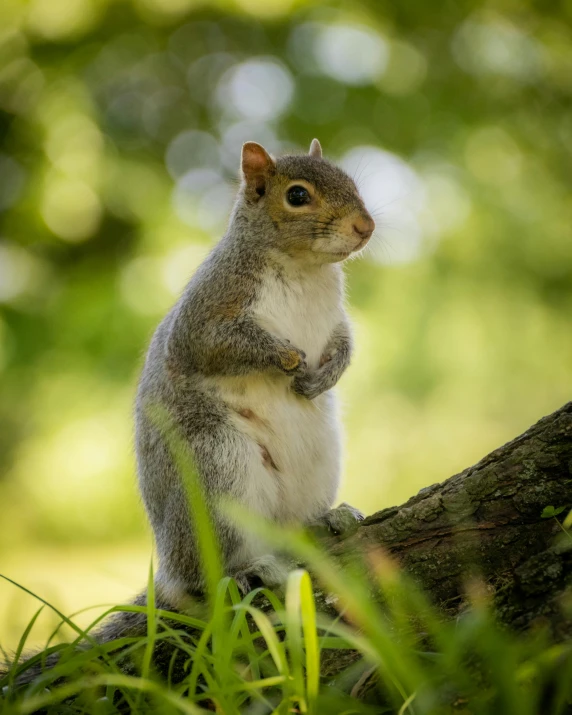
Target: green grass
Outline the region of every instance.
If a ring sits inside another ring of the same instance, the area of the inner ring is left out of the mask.
[[[358,558],[341,567],[306,533],[265,523],[231,506],[232,517],[263,538],[306,564],[313,575],[301,568],[292,570],[282,594],[261,587],[242,597],[234,580],[222,576],[221,560],[201,485],[190,465],[184,444],[167,424],[165,433],[187,488],[205,575],[205,599],[192,614],[172,613],[156,608],[153,569],[148,573],[147,606],[116,606],[83,628],[21,585],[12,584],[37,598],[42,606],[29,623],[12,658],[8,672],[0,678],[0,715],[27,714],[33,712],[106,715],[112,713],[199,713],[216,711],[225,715],[254,715],[300,713],[311,715],[394,713],[401,715],[439,715],[443,713],[522,715],[557,715],[572,711],[572,643],[552,643],[547,630],[515,635],[497,624],[483,589],[473,587],[468,596],[469,606],[454,619],[444,617],[398,567],[380,552],[361,565]],[[94,634],[106,614],[141,614],[139,634],[100,644]],[[43,608],[53,609],[60,620],[44,650],[21,660],[36,618]],[[313,580],[319,580],[321,594],[336,593],[336,611],[327,616],[316,607]],[[70,642],[53,644],[63,623],[71,627],[76,637]],[[332,659],[343,657],[345,667],[332,670]],[[53,654],[60,656],[49,668]]]
[[[242,598],[233,580],[220,579],[208,615],[203,619],[141,606],[120,606],[110,610],[147,614],[147,633],[99,645],[91,637],[102,616],[83,631],[61,614],[61,622],[73,625],[78,637],[69,644],[51,645],[28,660],[15,664],[0,681],[2,715],[33,712],[102,714],[122,712],[179,713],[221,712],[226,714],[301,713],[404,713],[420,715],[451,712],[532,715],[570,712],[572,697],[572,644],[552,644],[544,632],[514,635],[496,624],[487,604],[477,598],[470,609],[453,621],[444,620],[400,571],[384,563],[375,573],[382,607],[371,600],[371,584],[353,574],[351,579],[336,571],[340,609],[345,617],[331,618],[316,612],[310,575],[299,568],[290,573],[284,595],[259,588]],[[342,651],[358,651],[363,658],[329,679],[319,679],[322,660]],[[30,684],[18,687],[18,680],[54,651],[60,654],[58,664],[37,674]],[[370,705],[355,698],[368,672],[375,683],[369,695]],[[323,554],[316,570],[326,583],[335,567]],[[23,634],[15,656],[22,654],[36,615]],[[79,650],[77,644],[87,639],[88,645]],[[154,657],[162,646],[163,656]],[[154,589],[149,579],[149,597]],[[175,664],[176,652],[182,659]]]

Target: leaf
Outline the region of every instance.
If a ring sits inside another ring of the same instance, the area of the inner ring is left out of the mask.
[[[564,507],[559,507],[555,508],[554,506],[548,506],[543,509],[541,514],[541,518],[547,519],[557,516],[564,511]]]

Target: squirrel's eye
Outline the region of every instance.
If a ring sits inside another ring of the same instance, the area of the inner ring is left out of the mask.
[[[298,185],[296,185],[289,188],[287,192],[287,200],[290,205],[295,206],[301,206],[310,202],[311,198],[309,191],[305,187]]]

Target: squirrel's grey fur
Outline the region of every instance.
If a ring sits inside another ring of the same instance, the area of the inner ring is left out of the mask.
[[[221,497],[231,498],[261,516],[279,523],[311,523],[329,514],[339,482],[340,442],[336,401],[332,389],[349,363],[351,352],[350,326],[343,306],[343,276],[337,253],[349,253],[369,237],[373,224],[363,205],[353,181],[342,170],[316,155],[291,155],[272,160],[259,145],[246,144],[243,153],[243,180],[227,231],[191,279],[179,301],[159,326],[151,343],[139,387],[136,414],[136,447],[141,491],[154,532],[159,556],[158,587],[175,606],[204,586],[184,485],[160,432],[149,415],[149,407],[158,404],[164,407],[190,449],[208,502],[227,573],[247,590],[249,575],[273,585],[283,579],[283,568],[265,547],[221,515],[215,502]],[[313,188],[314,209],[288,207],[283,195],[292,182]],[[353,228],[356,221],[365,227],[360,234]]]
[[[279,523],[326,523],[336,531],[347,529],[364,516],[347,504],[332,510],[340,475],[340,425],[334,387],[348,365],[352,349],[351,332],[344,304],[343,273],[339,263],[367,243],[374,227],[351,177],[321,157],[321,145],[314,139],[309,155],[287,155],[274,160],[262,147],[249,141],[242,151],[242,182],[226,233],[192,277],[178,302],[158,327],[151,342],[139,386],[136,404],[136,450],[140,490],[153,528],[160,561],[156,580],[157,600],[164,608],[183,609],[189,597],[202,591],[204,584],[185,487],[164,437],[152,414],[154,406],[162,407],[189,448],[208,503],[227,574],[234,576],[244,592],[255,578],[272,585],[284,579],[284,567],[268,547],[233,524],[217,508],[220,497],[232,498],[258,515]],[[102,643],[126,633],[141,633],[145,615],[119,613],[109,620],[96,638]],[[308,203],[292,207],[286,196],[293,185],[307,191]],[[146,602],[143,593],[136,603]]]

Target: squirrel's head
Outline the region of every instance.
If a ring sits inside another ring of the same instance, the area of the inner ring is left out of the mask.
[[[375,227],[374,221],[366,209],[354,182],[344,171],[322,158],[322,150],[318,139],[313,139],[308,155],[286,155],[274,160],[260,144],[252,142],[244,143],[242,150],[242,197],[251,210],[264,213],[276,228],[271,239],[277,247],[291,255],[303,255],[317,263],[330,263],[342,261],[366,245]]]

